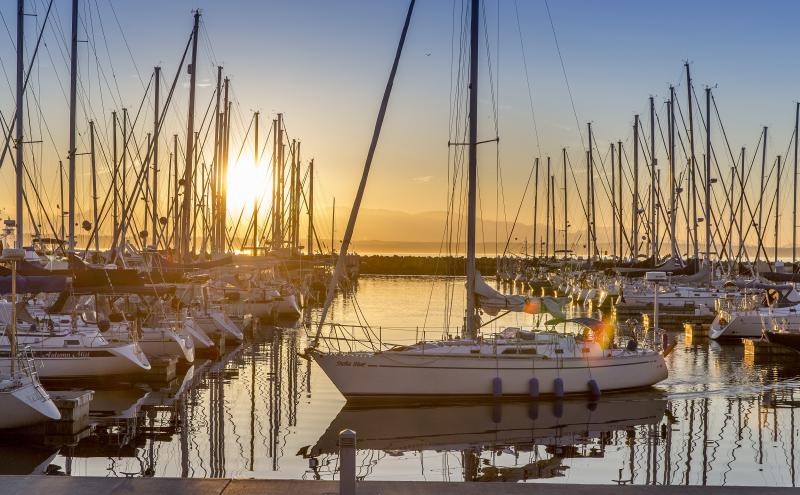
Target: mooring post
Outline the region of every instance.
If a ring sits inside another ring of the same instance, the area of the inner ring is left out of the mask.
[[[657,345],[656,335],[659,329],[659,307],[658,298],[659,282],[666,281],[667,277],[665,272],[650,271],[652,272],[646,272],[645,279],[647,281],[653,282],[654,293],[653,322],[653,347]]]
[[[349,429],[345,429],[339,433],[339,450],[340,472],[340,486],[339,495],[355,495],[356,491],[356,432]]]

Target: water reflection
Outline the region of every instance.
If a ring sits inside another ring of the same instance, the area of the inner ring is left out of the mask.
[[[334,474],[329,469],[334,466],[339,432],[347,427],[358,432],[358,446],[363,478],[368,475],[372,464],[384,453],[398,457],[414,451],[458,452],[462,457],[463,479],[469,481],[511,481],[558,477],[563,476],[565,458],[581,456],[603,457],[605,443],[617,433],[645,425],[654,425],[660,422],[666,409],[666,401],[656,396],[632,398],[628,400],[603,400],[591,403],[581,400],[546,402],[470,403],[441,405],[389,405],[375,408],[351,403],[344,407],[317,442],[310,448],[301,450],[301,454],[313,460],[315,479]],[[494,460],[503,454],[514,459],[514,465],[502,466]]]
[[[648,394],[606,395],[595,406],[583,401],[487,404],[465,403],[442,405],[348,405],[317,366],[297,356],[307,343],[304,329],[263,328],[242,346],[229,348],[221,361],[199,361],[170,385],[118,384],[96,388],[91,413],[92,430],[69,438],[46,437],[35,442],[4,439],[0,444],[0,474],[60,473],[69,475],[294,478],[336,478],[337,470],[336,434],[346,427],[358,431],[360,476],[369,479],[396,479],[517,481],[558,480],[565,483],[797,486],[795,451],[799,433],[795,416],[800,406],[800,366],[795,358],[747,362],[741,344],[718,345],[695,339],[677,346],[667,360],[671,377]],[[433,301],[447,293],[441,284],[426,278],[363,278],[359,284],[359,310],[376,323],[399,326],[441,321]],[[357,321],[356,308],[339,300],[333,310],[338,321]],[[532,324],[535,320],[522,315],[506,324]]]

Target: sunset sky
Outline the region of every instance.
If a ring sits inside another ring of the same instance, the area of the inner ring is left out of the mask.
[[[550,1],[550,8],[575,106],[573,111],[544,1],[486,0],[485,7],[487,32],[482,42],[480,139],[494,138],[492,102],[485,43],[489,43],[498,114],[505,214],[510,220],[516,213],[534,156],[553,155],[557,187],[562,188],[560,149],[567,146],[581,189],[586,177],[581,139],[588,121],[593,122],[598,144],[604,153],[612,139],[630,145],[633,114],[640,113],[647,129],[648,97],[654,95],[660,118],[666,122],[665,102],[670,82],[676,85],[685,112],[684,60],[690,61],[698,97],[706,85],[712,85],[732,148],[754,149],[763,125],[770,126],[768,164],[788,147],[794,119],[794,103],[800,96],[796,50],[800,40],[794,24],[800,5],[794,2],[774,2],[766,9],[750,2],[713,1],[660,4],[632,1]],[[334,196],[341,221],[352,200],[407,7],[406,1],[150,1],[81,0],[81,39],[95,39],[97,56],[90,43],[80,43],[79,76],[92,104],[79,110],[80,149],[88,142],[87,119],[102,121],[100,133],[108,139],[110,114],[118,98],[134,113],[154,65],[163,65],[164,79],[169,85],[191,28],[191,10],[198,6],[203,12],[198,65],[198,111],[202,116],[211,94],[217,63],[232,80],[236,116],[232,148],[237,151],[253,110],[261,110],[263,130],[277,111],[284,112],[290,136],[302,140],[304,160],[314,157],[317,165],[317,210],[327,216]],[[364,208],[409,213],[444,211],[446,204],[451,66],[454,11],[461,9],[461,1],[418,0],[365,199]],[[43,169],[42,189],[51,205],[58,204],[57,159],[66,157],[68,67],[69,1],[55,0],[54,27],[47,31],[31,83],[47,124],[34,112],[26,138],[45,142],[31,147]],[[0,5],[6,32],[0,45],[0,107],[7,122],[14,113],[14,95],[16,1]],[[496,210],[495,146],[489,143],[481,148],[481,214],[488,219],[505,216]],[[188,76],[184,75],[164,146],[175,131],[183,141]],[[28,60],[47,0],[28,0],[28,10],[39,14],[26,20]],[[13,215],[13,181],[8,160],[0,172],[3,215]],[[85,179],[79,184],[80,220],[89,212],[88,161],[82,156],[78,163]],[[538,133],[533,128],[521,47],[525,50]],[[579,204],[570,200],[570,221],[576,231],[583,228]],[[532,224],[531,190],[527,193],[519,222]],[[97,67],[116,76],[113,93],[105,90]],[[608,223],[608,201],[598,201],[598,222]],[[789,198],[790,175],[783,175],[782,197]],[[728,155],[718,134],[713,138],[720,157]],[[415,237],[415,232],[401,232],[395,240]],[[378,233],[358,232],[360,238],[375,238]],[[140,139],[153,117],[145,116]],[[698,133],[698,160],[705,137]],[[321,228],[329,229],[330,219],[319,220]],[[791,215],[783,215],[782,222],[788,229]],[[660,165],[668,163],[661,146]],[[726,174],[730,161],[720,163]],[[108,189],[107,173],[100,181]]]

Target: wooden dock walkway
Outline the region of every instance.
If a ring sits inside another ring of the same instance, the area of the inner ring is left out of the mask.
[[[338,482],[330,481],[221,479],[68,477],[60,476],[0,476],[0,495],[21,495],[42,494],[55,495],[79,493],[90,493],[94,495],[143,495],[147,494],[192,495],[338,495]],[[795,488],[670,486],[660,486],[648,485],[638,486],[517,483],[412,482],[395,481],[367,481],[357,483],[357,495],[456,495],[518,494],[555,495],[762,495],[770,493],[782,494],[797,493]]]

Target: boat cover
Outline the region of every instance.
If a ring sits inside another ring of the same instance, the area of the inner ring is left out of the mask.
[[[17,292],[21,294],[29,294],[47,292],[59,292],[65,289],[68,283],[68,277],[59,275],[41,276],[33,275],[25,276],[17,275]],[[10,294],[12,287],[12,277],[10,276],[0,276],[0,294]]]
[[[501,311],[524,312],[530,314],[548,313],[554,316],[563,318],[563,314],[561,309],[569,300],[568,298],[538,297],[534,297],[523,295],[512,295],[502,294],[488,285],[478,272],[475,284],[475,294],[478,300],[478,306],[491,316],[495,316]]]

